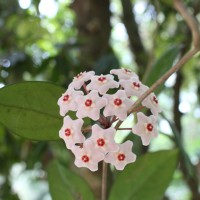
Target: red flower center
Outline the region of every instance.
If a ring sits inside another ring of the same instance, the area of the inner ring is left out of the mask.
[[[151,132],[153,129],[153,125],[150,123],[148,123],[146,127],[149,132]]]
[[[153,97],[153,103],[154,101],[157,105],[158,103],[158,101],[156,97],[154,95]]]
[[[136,82],[131,83],[134,85],[132,86],[139,88],[140,86],[140,84]]]
[[[68,95],[64,95],[63,100],[65,102],[69,100],[69,95],[67,94]]]
[[[122,152],[120,155],[119,153],[117,157],[119,161],[124,161],[125,160],[125,156]]]
[[[67,137],[71,135],[71,131],[68,127],[66,130],[65,128],[65,136],[67,136]]]
[[[98,146],[102,147],[103,146],[105,145],[105,140],[103,138],[99,138],[97,141]]]
[[[106,79],[107,78],[102,76],[98,78],[99,83],[100,82],[104,82]]]
[[[117,97],[114,101],[114,103],[116,106],[120,106],[122,104],[122,100],[118,98]]]
[[[87,155],[83,155],[82,157],[82,161],[86,163],[87,161],[88,163],[90,159],[89,158]]]
[[[92,104],[92,100],[91,99],[87,99],[85,102],[85,106],[90,107]]]

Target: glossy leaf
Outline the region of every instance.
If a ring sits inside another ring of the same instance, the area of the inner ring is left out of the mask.
[[[50,83],[44,82],[25,82],[4,87],[5,88],[0,89],[0,122],[12,132],[22,137],[33,140],[54,140],[59,139],[58,132],[62,124],[62,119],[59,115],[59,108],[57,104],[58,99],[64,91],[64,89],[60,87]]]
[[[159,151],[154,153],[149,153],[141,157],[134,163],[127,166],[124,171],[123,170],[116,179],[111,191],[110,195],[109,200],[141,200],[145,199],[152,200],[160,200],[164,194],[164,193],[172,178],[173,173],[176,168],[177,162],[177,150],[167,150],[163,151]]]
[[[82,178],[75,174],[71,171],[54,160],[49,165],[47,170],[50,193],[52,197],[53,200],[80,200],[78,199],[85,200],[94,200],[94,196],[88,184]]]
[[[175,60],[179,54],[180,50],[180,47],[178,46],[175,46],[171,47],[165,52],[161,56],[155,63],[152,67],[147,76],[146,74],[144,80],[143,80],[146,85],[150,86],[154,83],[166,72],[171,68]],[[160,92],[163,87],[163,85],[162,85],[155,91]]]

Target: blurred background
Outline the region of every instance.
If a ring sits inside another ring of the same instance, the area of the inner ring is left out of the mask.
[[[107,74],[111,69],[122,67],[130,69],[137,72],[142,80],[149,86],[165,71],[170,67],[186,52],[191,48],[191,35],[189,30],[182,18],[171,6],[160,0],[73,0],[10,0],[6,1],[0,0],[0,87],[23,81],[49,81],[65,87],[70,83],[74,75],[82,71],[93,70],[98,74]],[[153,140],[147,149],[138,144],[136,151],[139,156],[148,151],[156,151],[162,149],[170,149],[178,147],[181,153],[179,165],[163,199],[176,200],[200,200],[199,192],[200,162],[200,60],[199,53],[183,67],[181,71],[171,76],[160,90],[156,91],[163,111],[159,120],[159,137]],[[51,152],[68,166],[73,167],[73,157],[66,150],[62,142],[33,142],[22,139],[9,133],[7,129],[0,125],[0,200],[50,200],[48,185],[44,169],[49,152]],[[184,3],[200,23],[200,0],[185,0]],[[84,172],[90,180],[95,180],[93,187],[98,188],[100,180],[95,173]]]

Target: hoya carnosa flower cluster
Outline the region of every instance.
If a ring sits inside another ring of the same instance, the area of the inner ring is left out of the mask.
[[[66,147],[72,151],[75,156],[75,165],[79,167],[86,167],[95,172],[98,168],[98,163],[103,160],[114,165],[119,170],[123,170],[126,165],[136,160],[136,156],[132,151],[133,141],[127,141],[121,144],[116,143],[114,138],[117,130],[111,125],[118,120],[124,121],[128,115],[128,111],[134,103],[133,97],[138,98],[149,88],[142,84],[136,74],[126,69],[117,69],[109,71],[112,74],[96,76],[93,71],[80,73],[73,80],[64,94],[59,98],[58,103],[60,110],[60,115],[64,117],[64,123],[58,135],[64,140]],[[144,145],[148,145],[151,139],[157,136],[156,122],[158,114],[160,111],[156,96],[152,93],[142,101],[141,109],[137,108],[135,109],[137,118],[137,122],[131,129],[133,133],[141,137],[142,143]],[[85,127],[83,119],[87,117],[95,121],[91,127]],[[151,115],[147,116],[137,110],[141,110],[145,107],[151,111]],[[76,114],[76,119],[72,119],[68,114],[69,111],[74,111]],[[85,136],[89,133],[89,137]]]

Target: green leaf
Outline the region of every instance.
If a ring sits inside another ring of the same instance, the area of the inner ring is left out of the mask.
[[[158,59],[152,67],[150,71],[145,74],[143,82],[147,85],[150,86],[154,83],[166,72],[171,68],[175,60],[179,54],[180,50],[180,47],[178,46],[172,46],[163,53],[159,59],[158,57]],[[156,90],[158,93],[162,90],[164,86],[162,85]]]
[[[35,140],[55,140],[59,139],[58,132],[62,124],[62,119],[59,115],[59,108],[57,104],[57,101],[64,91],[64,89],[60,87],[50,83],[44,82],[26,82],[7,86],[1,89],[0,90],[0,122],[12,132],[24,138]]]
[[[57,162],[56,160],[53,160],[49,165],[47,170],[50,193],[52,197],[53,200],[77,200],[81,199],[82,200],[93,200],[95,199],[93,194],[89,186],[86,181],[71,171]]]
[[[176,168],[177,162],[177,150],[167,150],[163,151],[159,151],[154,153],[150,153],[146,154],[138,159],[135,163],[128,165],[125,169],[116,179],[111,191],[110,195],[109,200],[147,200],[145,199],[152,200],[160,200],[164,194],[164,193],[172,178],[173,173]]]

